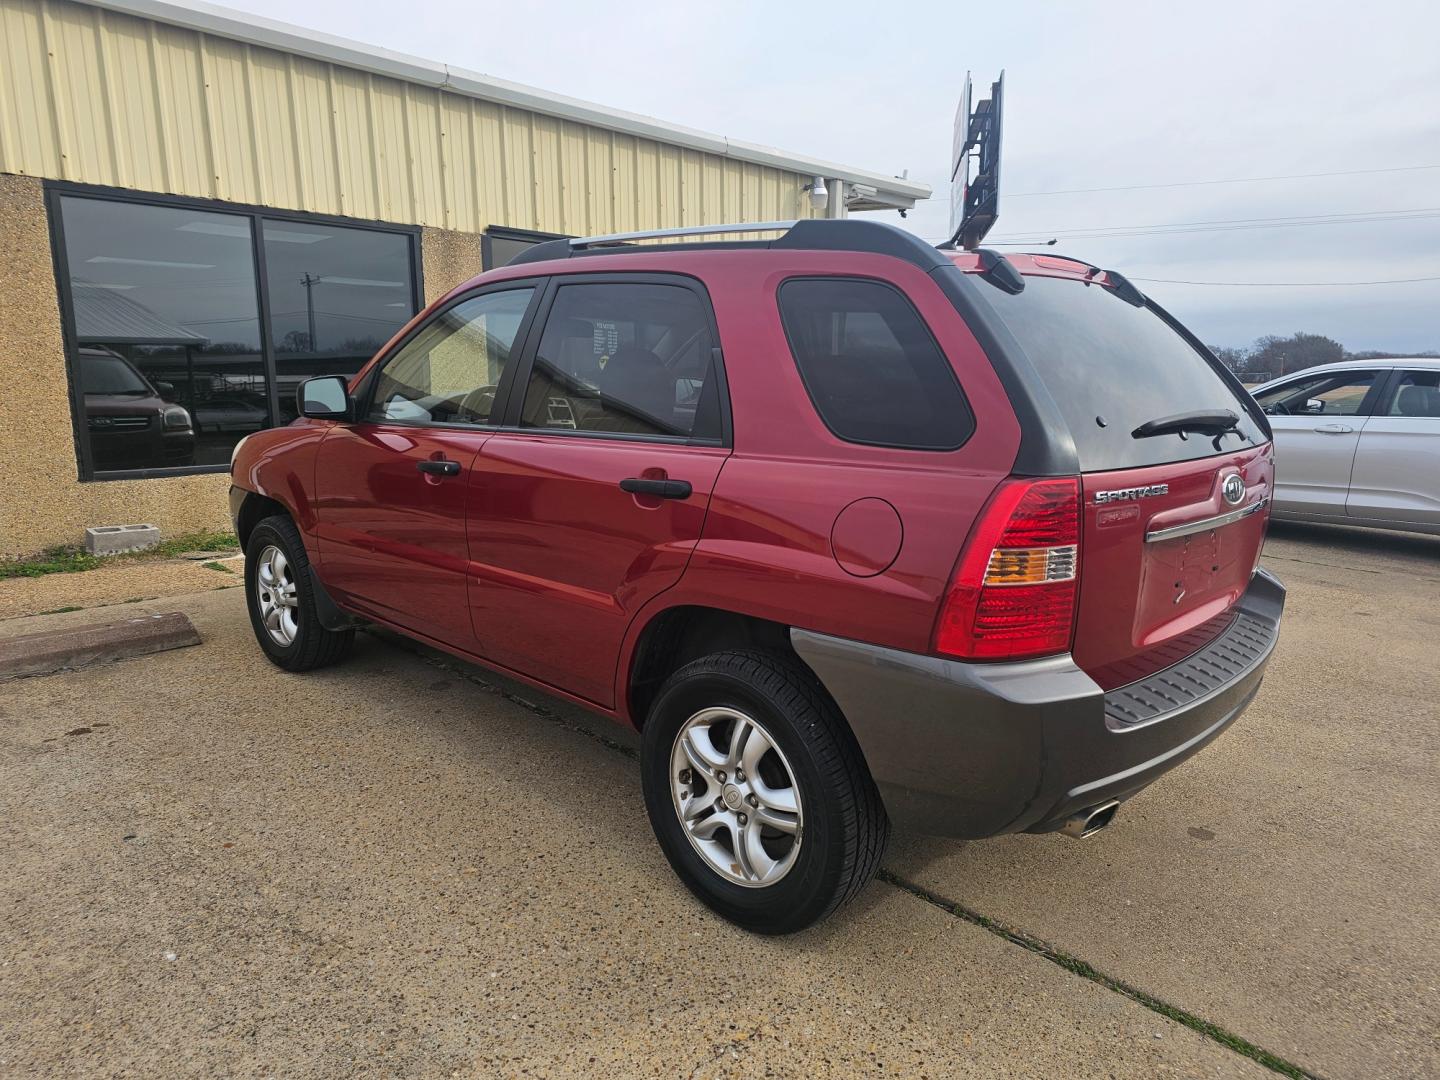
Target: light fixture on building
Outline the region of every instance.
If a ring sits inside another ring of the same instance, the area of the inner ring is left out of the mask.
[[[808,192],[811,205],[814,210],[819,211],[825,210],[828,204],[829,194],[823,177],[815,176],[811,184],[804,189]]]

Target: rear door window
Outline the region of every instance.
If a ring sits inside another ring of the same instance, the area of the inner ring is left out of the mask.
[[[949,362],[908,300],[893,287],[874,281],[837,278],[793,279],[782,284],[778,294],[779,307],[790,348],[807,391],[824,424],[839,438],[854,443],[913,449],[950,450],[962,445],[974,430],[973,417]]]
[[[684,439],[719,440],[721,436],[720,388],[714,373],[714,344],[708,307],[694,290],[682,285],[616,281],[561,285],[557,290],[535,356],[520,419],[520,427]]]
[[[1012,295],[987,285],[979,291],[1018,341],[1070,427],[1083,472],[1108,471],[1196,459],[1264,441],[1264,436],[1246,406],[1207,359],[1155,311],[1126,303],[1105,285],[1030,275],[1022,292]],[[1229,410],[1241,418],[1235,433],[1216,438],[1191,433],[1135,438],[1131,433],[1145,422],[1184,413]]]
[[[1416,417],[1440,420],[1440,371],[1408,371],[1403,374],[1387,413],[1394,417]]]

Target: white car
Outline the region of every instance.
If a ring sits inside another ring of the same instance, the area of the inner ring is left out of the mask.
[[[1276,458],[1274,518],[1281,520],[1342,524],[1440,534],[1440,359],[1396,359],[1344,362],[1314,367],[1253,388],[1252,394],[1268,416],[1273,429]]]

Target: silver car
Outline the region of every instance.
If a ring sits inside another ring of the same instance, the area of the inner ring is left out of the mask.
[[[1276,450],[1275,519],[1353,525],[1440,534],[1440,359],[1401,359],[1344,362],[1314,367],[1253,388],[1251,392],[1271,420]]]

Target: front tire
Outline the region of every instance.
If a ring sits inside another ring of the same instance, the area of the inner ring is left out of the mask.
[[[890,829],[881,800],[851,732],[812,674],[785,655],[760,651],[733,651],[706,656],[677,671],[663,686],[643,728],[642,777],[648,814],[657,839],[676,873],[702,902],[732,922],[760,934],[792,933],[818,922],[855,896],[878,870]]]
[[[353,645],[354,629],[328,630],[320,623],[308,560],[299,531],[288,517],[277,515],[264,519],[254,527],[246,546],[245,587],[248,608],[255,637],[263,652],[274,664],[288,671],[303,672],[330,665],[342,659]]]

